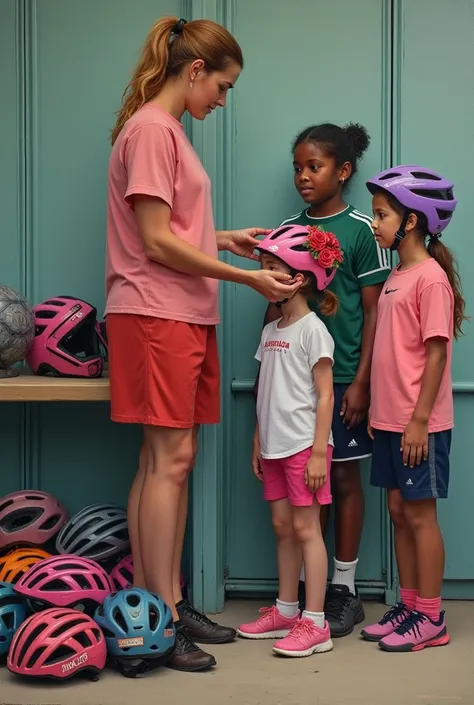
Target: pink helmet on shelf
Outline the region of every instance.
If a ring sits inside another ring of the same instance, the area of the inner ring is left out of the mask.
[[[274,256],[281,260],[296,273],[311,272],[315,277],[318,291],[324,291],[331,282],[336,274],[338,266],[343,260],[343,254],[336,236],[318,227],[286,224],[279,227],[266,236],[259,244],[257,248],[262,254],[266,253]]]
[[[123,557],[113,568],[110,573],[110,576],[114,589],[118,591],[133,587],[133,559],[131,554],[130,554]],[[182,590],[185,586],[184,575],[181,572],[180,577],[180,586]]]
[[[67,520],[68,516],[65,508],[53,495],[37,490],[22,490],[7,495],[0,499],[0,550],[10,547],[23,545],[36,546],[41,546],[57,535]]]
[[[15,586],[16,592],[28,600],[32,609],[38,611],[48,607],[70,607],[92,616],[95,610],[113,590],[113,585],[106,571],[93,560],[72,555],[62,555],[49,557],[36,564],[26,573],[22,576]]]
[[[55,376],[95,378],[101,376],[103,369],[103,358],[101,354],[96,326],[97,312],[93,306],[77,298],[65,296],[60,296],[46,300],[34,307],[35,321],[35,338],[26,359],[33,372],[40,375],[51,373]]]
[[[75,610],[66,608],[52,608],[30,616],[19,628],[14,635],[7,659],[7,668],[13,673],[23,676],[66,679],[80,671],[89,671],[96,679],[105,666],[107,654],[105,638],[97,623],[90,617]]]

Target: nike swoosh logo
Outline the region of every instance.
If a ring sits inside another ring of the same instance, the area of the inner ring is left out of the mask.
[[[386,289],[384,293],[385,293],[385,295],[392,293],[393,293],[399,290],[398,288],[396,289]]]

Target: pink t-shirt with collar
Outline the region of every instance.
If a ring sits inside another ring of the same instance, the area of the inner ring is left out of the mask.
[[[371,405],[370,420],[373,428],[386,431],[403,432],[411,419],[421,390],[421,382],[426,360],[425,342],[431,337],[441,337],[447,341],[447,361],[438,394],[429,420],[428,431],[432,433],[450,429],[454,426],[451,372],[454,308],[453,293],[445,272],[432,257],[406,270],[394,269],[384,285],[378,302],[376,331],[371,374]]]
[[[184,131],[182,124],[160,107],[148,104],[135,113],[126,123],[113,146],[109,166],[108,187],[106,269],[106,314],[117,313],[137,314],[198,324],[211,325],[219,323],[218,280],[184,274],[153,261],[146,256],[133,208],[133,196],[137,194],[155,196],[166,202],[171,208],[170,229],[176,236],[196,247],[209,256],[217,258],[217,244],[212,209],[210,180]]]

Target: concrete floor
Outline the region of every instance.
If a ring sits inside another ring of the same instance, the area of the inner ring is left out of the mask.
[[[336,641],[332,652],[303,659],[281,659],[271,654],[271,641],[251,642],[240,639],[235,643],[213,648],[219,666],[211,673],[181,674],[165,668],[141,679],[127,679],[111,671],[104,671],[99,682],[95,683],[74,679],[66,683],[34,684],[20,680],[4,668],[0,669],[0,705],[226,705],[417,705],[474,705],[474,602],[448,602],[444,606],[448,614],[451,643],[444,647],[434,648],[411,654],[386,654],[375,645],[361,641],[358,634]],[[259,605],[252,602],[229,602],[219,621],[234,626],[253,617]],[[375,621],[384,610],[381,604],[366,603],[367,622]]]

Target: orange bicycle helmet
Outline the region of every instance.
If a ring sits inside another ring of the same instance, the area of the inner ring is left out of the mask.
[[[52,555],[43,550],[33,547],[31,548],[24,548],[16,549],[0,557],[0,582],[16,583],[22,575],[28,571],[31,567],[40,561]]]

